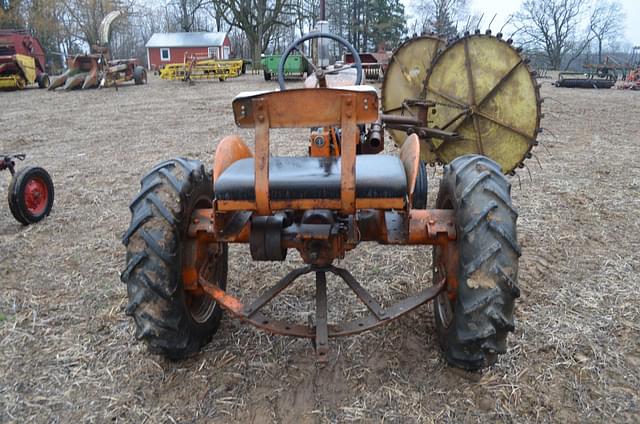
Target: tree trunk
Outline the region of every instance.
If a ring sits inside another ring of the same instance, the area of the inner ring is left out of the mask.
[[[247,34],[247,39],[249,43],[251,52],[252,52],[253,69],[262,69],[261,60],[262,48],[260,38],[256,39],[255,34]]]
[[[603,63],[602,58],[602,42],[603,42],[602,38],[598,38],[598,64],[602,64]]]

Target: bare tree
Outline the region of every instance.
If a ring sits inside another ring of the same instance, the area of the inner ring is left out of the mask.
[[[0,29],[13,28],[19,28],[23,27],[24,23],[23,12],[23,0],[0,0]]]
[[[168,5],[175,9],[178,18],[180,23],[180,27],[183,32],[189,32],[193,30],[196,23],[196,19],[198,12],[211,2],[208,0],[171,0]]]
[[[514,23],[524,40],[524,44],[529,48],[535,50],[544,50],[551,69],[561,69],[563,62],[566,69],[585,49],[593,38],[589,31],[586,35],[581,34],[580,26],[588,6],[587,0],[525,0],[522,4],[519,12],[514,15]]]
[[[238,27],[245,32],[252,54],[252,58],[254,66],[259,63],[261,55],[266,49],[280,26],[285,26],[290,24],[289,20],[285,19],[285,15],[289,14],[293,5],[292,0],[217,0],[220,4],[228,9],[229,14],[223,15],[228,24]]]
[[[469,14],[469,0],[419,0],[412,6],[417,17],[418,29],[422,32],[433,32],[442,36],[447,37],[455,36],[458,31],[458,22],[467,21]]]
[[[624,14],[623,9],[618,1],[603,1],[598,3],[591,14],[590,23],[590,31],[597,42],[598,46],[598,63],[602,63],[602,57],[603,43],[614,43],[622,34],[624,19]]]

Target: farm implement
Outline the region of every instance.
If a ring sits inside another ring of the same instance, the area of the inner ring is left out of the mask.
[[[628,75],[624,81],[619,87],[621,89],[636,90],[640,90],[640,67],[629,71]]]
[[[127,286],[129,302],[124,311],[135,320],[137,338],[145,341],[151,351],[177,360],[194,354],[213,337],[219,327],[223,309],[236,318],[271,333],[311,339],[319,362],[328,362],[330,338],[356,334],[386,324],[432,300],[438,337],[448,363],[473,371],[491,365],[506,351],[508,333],[514,330],[513,309],[519,290],[517,285],[519,249],[516,228],[517,213],[510,196],[510,184],[504,175],[520,167],[537,140],[541,103],[534,75],[517,49],[499,35],[469,34],[449,44],[436,37],[419,37],[405,43],[393,54],[383,85],[381,102],[375,88],[363,85],[364,73],[358,52],[344,38],[328,33],[314,32],[295,41],[282,55],[278,68],[279,91],[239,93],[231,103],[236,126],[255,130],[255,151],[237,135],[228,135],[219,142],[211,165],[184,158],[165,161],[152,168],[141,180],[141,189],[130,204],[132,220],[122,239],[128,253],[121,279]],[[334,263],[360,244],[367,243],[432,246],[432,281],[424,281],[417,292],[397,302],[381,302],[347,270]],[[229,243],[246,243],[255,261],[284,261],[289,250],[297,250],[304,263],[261,293],[244,293],[241,298],[227,291]],[[354,64],[338,66],[309,63],[313,70],[305,89],[287,89],[284,70],[288,54],[316,38],[327,38],[344,46],[353,55]],[[285,321],[270,315],[267,305],[306,274],[315,277],[315,313],[308,314],[309,322]],[[272,156],[269,140],[272,128],[310,128],[307,156]],[[364,305],[344,322],[329,322],[328,285],[342,283]],[[445,164],[435,207],[428,208],[426,162]],[[383,153],[385,127],[400,148],[398,156]]]
[[[217,79],[222,82],[229,78],[239,77],[242,72],[244,62],[242,59],[234,60],[222,60],[199,56],[186,52],[184,56],[184,60],[182,64],[178,63],[168,64],[160,71],[160,78],[167,80],[175,80],[190,81],[204,79]]]
[[[108,45],[110,27],[115,20],[121,16],[122,12],[114,11],[106,15],[101,23],[99,31],[100,37],[100,46],[92,46],[93,54],[76,55],[68,58],[68,68],[64,73],[53,80],[49,87],[49,91],[61,87],[66,90],[116,86],[124,82],[134,81],[135,85],[147,84],[147,74],[145,68],[138,65],[137,59],[120,59],[110,60]]]
[[[284,64],[284,73],[287,78],[295,77],[302,78],[307,74],[307,61],[302,55],[296,54],[290,54],[287,58]],[[273,75],[278,75],[278,67],[282,55],[263,55],[261,59],[261,65],[263,69],[263,76],[266,81],[270,81]]]
[[[51,177],[46,170],[40,167],[29,166],[17,171],[15,170],[16,160],[24,160],[27,155],[21,154],[14,155],[0,155],[0,171],[8,169],[12,176],[9,188],[8,196],[9,208],[16,220],[26,225],[38,222],[48,216],[52,208],[54,199],[54,189]]]
[[[594,73],[564,72],[559,73],[558,80],[553,84],[557,87],[572,88],[605,89],[609,89],[615,85],[617,77],[611,73],[600,73],[602,74]]]
[[[22,89],[31,84],[37,83],[40,88],[45,88],[49,86],[49,77],[45,71],[45,57],[44,52],[38,40],[30,35],[29,31],[23,30],[0,30],[0,89],[5,90],[11,90]]]

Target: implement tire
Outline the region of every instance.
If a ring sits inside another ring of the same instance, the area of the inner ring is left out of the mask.
[[[50,79],[48,75],[49,74],[43,73],[37,77],[37,82],[40,89],[48,88],[50,85]]]
[[[177,158],[157,165],[141,180],[141,190],[131,202],[132,221],[129,228],[124,235],[123,242],[127,248],[126,267],[120,277],[127,286],[129,301],[124,313],[133,317],[137,328],[136,337],[145,341],[151,352],[163,355],[173,360],[183,359],[197,352],[208,342],[219,327],[222,314],[220,306],[207,295],[185,291],[182,279],[183,252],[193,211],[197,208],[211,208],[213,196],[212,178],[199,161]],[[228,252],[226,243],[210,245],[201,277],[218,285],[222,290],[226,288]]]
[[[47,171],[40,167],[28,166],[16,172],[11,181],[8,192],[8,201],[11,212],[15,219],[24,225],[28,225],[40,221],[50,214],[54,201],[54,187],[51,177]]]
[[[139,85],[146,84],[147,82],[147,73],[145,68],[141,66],[136,66],[133,73],[134,85]]]
[[[457,289],[449,287],[438,296],[433,304],[439,340],[447,362],[451,365],[469,370],[476,370],[495,364],[498,354],[505,354],[507,334],[514,330],[513,312],[515,301],[521,292],[517,286],[518,261],[521,251],[517,242],[516,227],[517,214],[510,197],[510,184],[503,175],[499,165],[484,156],[466,155],[456,159],[444,168],[444,173],[437,200],[437,209],[454,209],[457,234],[456,248],[459,260],[457,266]],[[434,281],[440,281],[446,274],[446,258],[439,246],[434,251]]]
[[[428,187],[428,180],[427,176],[426,163],[420,159],[418,170],[412,203],[412,209],[426,209],[427,205]]]

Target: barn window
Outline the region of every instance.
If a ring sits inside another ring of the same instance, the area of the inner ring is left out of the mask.
[[[170,49],[166,48],[161,48],[160,51],[161,60],[164,61],[169,61],[170,59]]]
[[[208,47],[208,55],[209,57],[214,59],[218,59],[219,52],[218,47]]]

